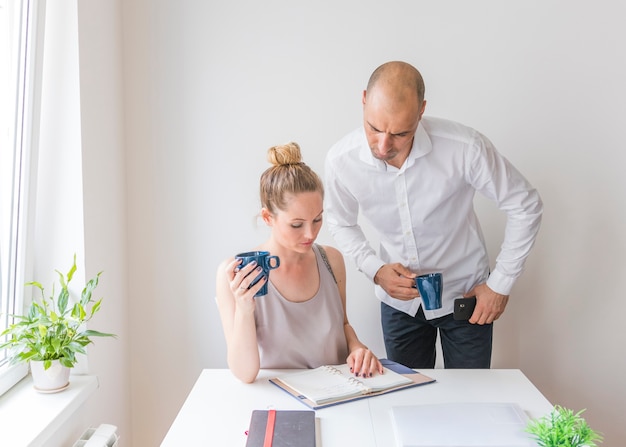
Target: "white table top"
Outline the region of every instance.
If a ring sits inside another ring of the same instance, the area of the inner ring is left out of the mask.
[[[388,447],[394,445],[394,437],[390,412],[391,406],[446,403],[487,402],[513,402],[519,404],[529,417],[534,418],[548,414],[553,407],[520,370],[469,370],[423,369],[421,373],[436,379],[437,382],[400,391],[317,410],[316,419],[319,425],[319,434],[322,447],[344,447],[349,444],[364,447]],[[263,370],[253,384],[244,384],[234,377],[228,369],[205,369],[201,374],[162,443],[160,447],[203,446],[216,446],[243,447],[246,443],[246,435],[252,411],[257,409],[296,410],[308,410],[306,406],[272,384],[268,380],[288,370]]]

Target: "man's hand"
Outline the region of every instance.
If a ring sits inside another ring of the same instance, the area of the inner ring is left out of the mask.
[[[374,282],[382,287],[391,297],[402,300],[410,300],[418,297],[419,293],[415,285],[415,280],[416,274],[412,272],[402,265],[398,263],[386,264],[379,269],[374,278]]]
[[[476,307],[469,321],[470,323],[482,325],[485,324],[489,324],[498,319],[503,313],[508,302],[509,296],[496,293],[485,284],[480,284],[465,295],[465,297],[476,296]]]

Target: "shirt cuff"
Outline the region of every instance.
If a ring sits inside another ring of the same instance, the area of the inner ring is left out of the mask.
[[[362,265],[360,269],[370,280],[374,281],[374,277],[378,271],[385,263],[377,257],[372,255],[366,258]]]
[[[515,281],[517,278],[502,274],[496,270],[493,270],[490,275],[486,282],[487,286],[496,293],[509,296]]]

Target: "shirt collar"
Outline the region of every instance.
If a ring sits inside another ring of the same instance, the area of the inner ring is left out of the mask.
[[[416,159],[421,157],[431,152],[432,150],[432,143],[430,138],[423,125],[420,121],[414,139],[412,148],[410,153],[405,164],[412,165]]]

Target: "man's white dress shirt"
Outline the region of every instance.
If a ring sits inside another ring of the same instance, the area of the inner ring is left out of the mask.
[[[519,277],[539,229],[543,207],[539,194],[519,172],[498,152],[487,138],[475,130],[455,122],[426,116],[419,123],[410,154],[399,170],[372,156],[362,127],[348,134],[330,149],[325,163],[325,217],[329,230],[343,253],[354,261],[358,269],[371,279],[384,264],[400,262],[416,273],[443,272],[443,308],[424,312],[429,319],[453,313],[453,300],[461,297],[475,286],[486,281],[488,286],[497,293],[509,295],[515,280]],[[504,240],[494,268],[491,272],[483,235],[473,205],[475,190],[494,201],[507,216]],[[387,304],[410,315],[415,315],[421,303],[420,299],[404,301],[390,297],[380,286],[376,286],[376,296]],[[379,237],[378,252],[371,246],[359,224],[359,215],[365,218]]]

